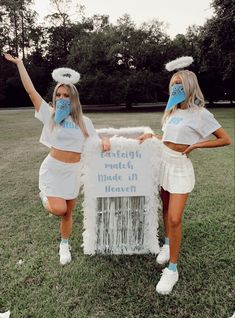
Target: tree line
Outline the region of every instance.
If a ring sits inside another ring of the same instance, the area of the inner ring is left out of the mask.
[[[83,104],[126,104],[129,108],[133,103],[166,101],[168,97],[168,84],[171,74],[165,70],[165,64],[171,60],[181,56],[190,55],[195,59],[191,68],[198,76],[200,84],[206,99],[211,103],[218,100],[234,100],[235,64],[235,55],[234,51],[235,43],[235,5],[233,0],[212,0],[211,5],[214,10],[214,15],[202,26],[193,25],[188,27],[186,34],[178,34],[172,40],[166,32],[164,23],[157,20],[144,23],[138,28],[128,14],[120,17],[115,25],[111,23],[107,15],[95,15],[90,18],[84,16],[84,8],[80,5],[73,13],[73,17],[68,13],[71,0],[50,0],[54,11],[46,17],[46,24],[37,23],[38,15],[32,8],[33,0],[0,0],[0,52],[8,52],[22,57],[34,84],[38,91],[49,101],[54,85],[51,75],[53,69],[60,67],[69,67],[82,73],[78,89]],[[0,107],[30,106],[31,103],[23,89],[15,66],[7,62],[1,55],[0,60]]]

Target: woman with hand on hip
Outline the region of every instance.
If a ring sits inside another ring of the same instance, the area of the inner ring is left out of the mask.
[[[161,195],[163,210],[163,216],[165,236],[165,242],[161,249],[157,257],[157,263],[161,264],[170,263],[163,271],[162,276],[156,287],[156,291],[161,294],[169,294],[178,280],[179,276],[177,268],[177,262],[179,257],[182,234],[182,218],[185,206],[190,192],[193,190],[195,182],[194,170],[191,161],[188,157],[189,153],[194,150],[200,148],[209,148],[225,146],[231,143],[229,136],[209,111],[205,109],[205,102],[195,74],[188,70],[180,70],[172,76],[169,86],[170,96],[163,117],[162,124],[163,136],[147,134],[142,135],[138,138],[142,143],[146,138],[156,137],[162,140],[161,164],[159,168],[159,177],[161,189]],[[194,60],[190,57],[183,57],[170,62],[165,67],[170,71],[187,66]],[[211,134],[215,137],[212,139],[208,138]]]
[[[74,84],[79,81],[80,74],[68,68],[61,68],[53,71],[52,76],[58,83],[54,90],[52,104],[53,108],[47,104],[36,90],[27,72],[21,59],[14,57],[9,54],[5,54],[5,58],[9,61],[17,65],[22,83],[32,102],[35,108],[35,117],[41,121],[44,125],[40,139],[40,142],[50,148],[50,152],[41,165],[39,173],[39,181],[40,197],[45,208],[53,214],[61,218],[60,225],[60,229],[61,239],[59,251],[61,265],[65,265],[71,261],[71,255],[68,240],[72,231],[72,212],[75,206],[77,197],[79,193],[81,168],[80,163],[81,155],[85,141],[90,137],[98,138],[96,132],[90,119],[83,115],[78,93]],[[102,139],[102,151],[110,150],[110,144],[108,139]]]

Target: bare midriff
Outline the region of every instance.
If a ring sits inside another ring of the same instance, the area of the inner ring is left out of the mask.
[[[164,145],[165,145],[169,148],[173,150],[178,152],[182,152],[186,150],[189,146],[190,145],[179,144],[171,143],[173,142],[164,141]]]
[[[54,159],[67,163],[75,163],[80,161],[81,157],[81,153],[79,153],[68,151],[60,150],[55,148],[51,148],[50,154]]]

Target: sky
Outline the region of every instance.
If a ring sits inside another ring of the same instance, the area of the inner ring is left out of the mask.
[[[73,13],[77,3],[85,6],[84,12],[86,17],[90,17],[96,14],[102,14],[109,15],[111,23],[116,23],[117,19],[126,13],[130,15],[132,19],[138,27],[141,23],[156,19],[164,23],[167,27],[166,32],[171,38],[180,33],[185,34],[188,26],[195,24],[198,25],[203,25],[207,19],[211,18],[213,14],[213,10],[210,6],[211,0],[84,0],[78,1],[72,0],[71,11]],[[35,0],[35,4],[34,9],[39,13],[39,21],[43,23],[43,18],[48,14],[52,13],[52,10],[49,4],[50,0]]]

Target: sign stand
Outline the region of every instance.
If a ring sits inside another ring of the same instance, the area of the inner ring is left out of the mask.
[[[100,140],[94,138],[87,142],[84,151],[82,160],[83,166],[83,181],[84,199],[83,203],[84,217],[83,247],[85,254],[145,254],[149,253],[158,254],[159,248],[157,231],[158,227],[158,210],[160,206],[158,195],[158,171],[161,142],[155,138],[149,139],[141,144],[135,138],[144,133],[153,133],[151,129],[147,127],[136,127],[138,128],[102,129],[96,131],[100,137],[109,136],[111,144],[111,152],[100,152]]]

